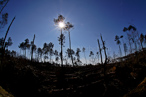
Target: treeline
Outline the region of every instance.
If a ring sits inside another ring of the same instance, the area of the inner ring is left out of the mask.
[[[33,54],[34,58],[33,60],[41,62],[47,62],[54,63],[52,62],[59,63],[60,58],[60,54],[61,55],[59,51],[54,49],[54,44],[52,42],[46,43],[44,43],[42,49],[41,47],[37,47],[34,43],[32,46],[32,42],[29,42],[29,39],[25,39],[24,42],[21,42],[18,47],[20,48],[20,54],[24,56],[26,56],[24,57],[30,59],[30,56],[32,51],[34,52]],[[77,64],[81,63],[80,58],[80,52],[81,52],[80,48],[77,48],[75,52],[73,49],[71,51],[73,58],[74,63]],[[71,58],[70,49],[68,48],[65,52],[64,60],[62,60],[66,63],[64,64],[69,64],[68,59]]]
[[[123,35],[120,36],[116,35],[115,38],[116,43],[119,47],[119,54],[120,56],[118,57],[126,56],[127,54],[131,54],[136,52],[139,51],[144,50],[144,49],[146,46],[146,33],[145,36],[142,32],[141,34],[137,31],[136,27],[135,27],[131,25],[127,26],[129,27],[124,27],[123,30],[123,32],[127,34],[127,36],[123,36]],[[121,44],[123,44],[123,49],[124,47],[123,52],[124,50],[124,56],[121,49]],[[122,38],[126,37],[125,38],[125,39]]]
[[[78,49],[74,50],[71,48],[71,42],[70,29],[71,29],[75,26],[69,22],[66,22],[65,24],[65,17],[64,17],[61,15],[59,15],[57,19],[54,19],[54,22],[57,27],[61,30],[61,33],[59,37],[58,38],[59,43],[61,46],[61,51],[58,51],[54,49],[54,45],[52,42],[46,43],[44,43],[42,49],[41,47],[37,47],[35,43],[34,44],[35,38],[35,34],[33,40],[31,41],[27,38],[17,46],[20,48],[20,53],[16,53],[16,51],[9,51],[8,48],[10,46],[13,44],[11,37],[8,38],[8,40],[7,40],[7,36],[11,26],[15,19],[15,16],[12,20],[8,28],[4,37],[0,38],[0,50],[1,62],[2,62],[5,55],[5,54],[17,57],[21,57],[20,56],[24,58],[29,59],[32,61],[56,63],[61,63],[61,65],[65,64],[80,65],[84,63],[87,64],[89,63],[94,64],[102,64],[107,63],[105,64],[112,62],[112,63],[117,61],[117,58],[120,57],[126,56],[135,52],[140,51],[145,49],[146,39],[146,34],[145,36],[142,32],[140,35],[135,26],[130,25],[127,27],[123,27],[123,32],[127,34],[127,36],[122,35],[120,36],[116,35],[115,38],[115,40],[117,44],[119,47],[119,54],[117,54],[114,52],[113,51],[113,56],[111,56],[107,54],[108,50],[108,47],[104,46],[106,45],[106,42],[102,39],[102,35],[100,35],[101,40],[101,44],[98,38],[97,41],[97,43],[99,47],[99,50],[95,52],[91,51],[90,51],[89,55],[89,59],[87,59],[86,53],[86,49],[85,47],[81,48],[76,48]],[[2,7],[0,10],[0,17],[1,15],[0,22],[0,29],[1,29],[7,24],[8,20],[8,13],[3,13],[3,10],[9,1],[10,0],[2,0],[1,2],[0,0],[0,4]],[[67,32],[69,35],[69,46],[65,52],[65,53],[62,52],[64,45],[66,36],[65,38],[64,32]],[[83,59],[86,61],[82,62],[81,57],[81,51],[84,57]],[[124,55],[123,55],[121,47],[121,44],[123,44],[123,48]],[[69,60],[70,58],[70,62]],[[104,62],[103,60],[104,58]]]
[[[5,43],[5,53],[14,57],[21,57],[35,61],[40,62],[46,62],[55,63],[59,64],[61,59],[60,60],[61,52],[58,51],[54,49],[54,45],[52,42],[46,43],[44,43],[42,49],[41,47],[37,47],[34,43],[35,35],[34,38],[30,43],[30,40],[28,38],[26,39],[17,46],[20,48],[20,53],[16,53],[16,51],[9,51],[8,48],[10,46],[13,44],[11,37],[9,37],[7,41]],[[119,57],[125,56],[129,54],[131,54],[135,52],[140,51],[145,49],[146,39],[146,35],[143,35],[143,33],[139,34],[135,27],[131,25],[128,28],[124,27],[123,32],[126,32],[128,37],[127,40],[128,40],[127,42],[122,39],[124,37],[126,37],[126,36],[120,35],[122,36],[115,36],[115,40],[117,44],[119,47]],[[98,43],[99,40],[97,41],[98,45],[101,45],[101,47],[99,47],[99,52],[98,50],[95,54],[93,51],[90,51],[89,55],[90,59],[88,60],[85,58],[87,57],[85,53],[86,53],[86,49],[84,46],[82,49],[78,48],[74,51],[74,50],[69,48],[65,51],[65,54],[63,58],[64,64],[71,64],[71,59],[69,62],[69,58],[70,60],[72,55],[73,59],[73,63],[76,65],[80,65],[83,64],[80,57],[81,55],[81,51],[84,56],[84,59],[86,63],[86,65],[89,60],[91,64],[95,64],[104,63],[102,59],[105,59],[108,63],[111,62],[116,62],[116,58],[119,58],[114,56],[116,55],[114,54],[113,53],[113,57],[106,55],[102,55],[103,52],[104,54],[104,48],[107,53],[107,47],[105,47],[105,41],[102,42],[102,44]],[[0,39],[0,44],[1,50],[2,52],[2,46],[4,41],[4,37]],[[123,55],[121,47],[121,44],[123,44],[123,50],[125,54],[126,55]],[[104,56],[106,58],[101,58]],[[58,40],[59,42],[59,39]]]

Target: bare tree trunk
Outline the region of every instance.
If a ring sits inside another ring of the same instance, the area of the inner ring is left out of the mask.
[[[33,49],[35,37],[35,33],[34,36],[32,43],[31,52],[31,62],[33,59]]]
[[[69,33],[69,38],[70,50],[71,58],[73,66],[74,66],[73,57],[72,58],[71,47],[71,40],[70,35],[70,31],[68,31]]]
[[[20,56],[21,54],[21,47],[20,49]]]
[[[98,42],[99,49],[101,60],[101,64],[103,64],[102,57],[101,49],[100,46],[99,39],[97,40]]]
[[[85,57],[85,53],[84,51],[84,55],[86,62],[87,65],[86,55]]]
[[[136,41],[134,41],[135,47],[136,52],[137,50],[137,46]]]
[[[25,50],[25,59],[26,57],[26,48]]]
[[[130,51],[130,55],[132,53],[132,49],[131,44],[129,39]]]
[[[51,60],[51,54],[50,57],[50,63],[52,63]]]
[[[105,66],[107,63],[107,56],[106,52],[105,41],[103,41],[102,36],[101,34],[101,38],[103,45],[103,47],[105,55],[105,59],[104,66],[104,77],[106,74],[106,66]]]
[[[126,55],[126,50],[125,52],[125,57]]]
[[[144,50],[142,42],[140,40],[140,42],[142,49],[143,50]]]
[[[140,43],[142,50],[144,50],[142,42],[141,43],[140,38],[139,32],[137,31],[139,41],[140,41]]]
[[[0,11],[0,15],[1,14],[3,10],[9,1],[10,0],[7,0],[6,4],[4,5]]]
[[[122,57],[122,53],[120,45],[119,45],[120,57]]]
[[[7,37],[7,35],[13,22],[15,19],[15,17],[14,17],[9,26],[6,32],[4,40],[2,46],[2,56],[1,60],[2,58],[1,63],[3,63],[3,58],[5,53],[5,49],[6,45],[5,46],[5,41]]]
[[[62,31],[62,27],[61,29],[61,65],[63,68],[63,51],[62,47],[63,43]]]

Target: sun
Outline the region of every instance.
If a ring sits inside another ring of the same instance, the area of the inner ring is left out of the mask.
[[[60,28],[64,28],[65,26],[64,22],[59,22],[59,26]]]

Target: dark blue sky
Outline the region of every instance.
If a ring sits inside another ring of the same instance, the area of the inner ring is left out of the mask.
[[[78,46],[80,48],[85,47],[86,49],[86,56],[89,56],[90,49],[97,53],[98,50],[97,45],[97,38],[100,38],[100,33],[102,34],[103,38],[106,42],[106,46],[109,48],[108,51],[112,56],[114,50],[117,54],[118,52],[118,45],[117,47],[115,40],[114,42],[115,35],[127,35],[122,31],[124,27],[128,27],[130,24],[135,26],[139,32],[140,33],[144,33],[145,35],[146,29],[146,0],[10,0],[10,1],[6,7],[3,12],[8,12],[9,14],[9,18],[8,23],[0,32],[0,36],[3,37],[5,33],[7,28],[14,16],[16,16],[16,18],[9,32],[8,36],[12,37],[13,43],[13,45],[9,48],[19,52],[19,50],[18,45],[27,38],[32,41],[34,33],[36,35],[35,44],[39,47],[43,47],[43,43],[45,42],[50,43],[48,42],[53,42],[55,46],[54,50],[55,49],[60,50],[60,46],[57,38],[60,34],[60,30],[55,27],[53,20],[55,17],[56,19],[59,14],[61,14],[65,17],[67,22],[68,21],[70,22],[74,25],[74,29],[71,30],[71,35],[72,47],[73,47],[75,51]],[[69,47],[68,44],[68,34],[65,34],[66,38],[66,43],[64,49],[64,50]]]

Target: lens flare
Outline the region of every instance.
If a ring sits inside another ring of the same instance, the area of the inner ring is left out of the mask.
[[[59,27],[61,28],[65,27],[65,26],[64,22],[59,22]]]

